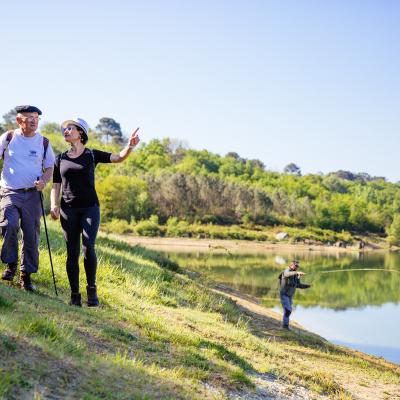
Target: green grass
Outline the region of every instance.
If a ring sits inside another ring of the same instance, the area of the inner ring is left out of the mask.
[[[136,246],[132,246],[102,237],[96,242],[99,261],[98,276],[98,288],[101,308],[68,307],[69,287],[65,271],[66,257],[63,238],[56,224],[49,222],[50,235],[59,296],[55,296],[46,246],[41,242],[40,271],[33,278],[38,288],[38,294],[23,293],[15,284],[1,282],[0,287],[0,399],[40,398],[121,399],[228,399],[231,392],[246,394],[255,391],[254,374],[270,373],[285,382],[305,385],[312,391],[326,394],[334,398],[351,398],[335,374],[323,369],[330,364],[333,369],[345,366],[349,371],[384,384],[400,384],[400,373],[383,362],[365,360],[348,353],[312,335],[285,333],[275,329],[272,336],[253,331],[251,317],[245,314],[231,301],[208,290],[206,280],[194,279],[165,255]],[[85,287],[84,272],[81,273],[81,288]],[[289,373],[288,365],[296,365],[294,373]]]
[[[0,297],[0,309],[8,309],[12,307],[13,305],[13,303],[7,299],[1,296]]]

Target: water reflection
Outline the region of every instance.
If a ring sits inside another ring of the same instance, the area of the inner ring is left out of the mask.
[[[195,253],[189,259],[187,254],[174,253],[172,257],[185,267],[205,274],[215,281],[226,284],[251,295],[261,298],[267,306],[279,305],[277,276],[292,259],[298,259],[301,263],[301,269],[307,273],[302,281],[312,284],[312,288],[306,291],[297,291],[297,303],[305,307],[311,307],[316,306],[338,310],[363,307],[369,305],[382,305],[390,302],[395,303],[400,303],[400,255],[389,253],[373,253],[361,254],[357,253],[341,254],[323,254],[314,252],[300,253],[271,253],[258,254]],[[325,273],[332,270],[336,272]],[[380,269],[377,271],[368,269]]]

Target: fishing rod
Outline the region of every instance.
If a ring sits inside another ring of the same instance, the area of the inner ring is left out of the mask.
[[[391,269],[375,268],[363,268],[361,269],[356,268],[352,269],[342,269],[323,271],[315,271],[307,273],[309,276],[309,274],[320,273],[328,273],[347,272],[366,271],[376,271],[389,272],[400,273],[400,271],[398,270]]]

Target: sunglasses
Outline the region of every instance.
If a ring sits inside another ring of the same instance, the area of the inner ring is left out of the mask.
[[[62,127],[62,132],[70,131],[70,132],[74,130],[74,129],[78,129],[74,126],[69,126],[71,127],[63,128]]]

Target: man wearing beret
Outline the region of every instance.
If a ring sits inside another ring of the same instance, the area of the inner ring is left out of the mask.
[[[23,289],[30,291],[35,291],[31,281],[31,273],[37,272],[39,261],[39,243],[41,208],[40,192],[51,179],[55,157],[52,149],[47,139],[37,132],[39,117],[42,113],[38,108],[30,105],[16,106],[18,129],[3,133],[0,137],[0,154],[4,160],[0,183],[0,193],[1,199],[0,206],[2,215],[0,219],[4,238],[3,246],[1,250],[1,261],[8,265],[2,275],[3,280],[12,281],[16,273],[18,264],[18,237],[19,227],[22,231],[22,251],[20,271],[20,282]]]

